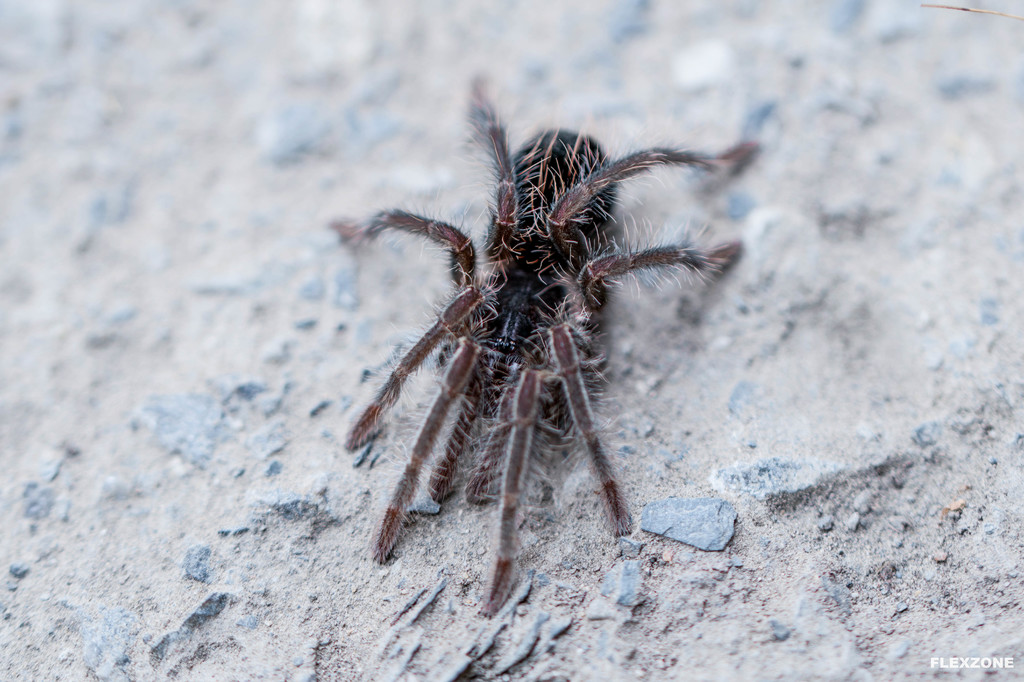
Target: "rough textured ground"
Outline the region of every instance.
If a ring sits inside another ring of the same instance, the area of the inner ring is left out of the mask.
[[[879,679],[936,677],[931,656],[1012,656],[1024,668],[1021,571],[1024,474],[1024,197],[1021,190],[1024,30],[1021,23],[876,0],[783,3],[549,2],[280,2],[0,2],[0,561],[0,676],[4,679],[433,680],[461,667],[482,679]],[[622,209],[634,243],[710,223],[709,239],[741,237],[747,255],[726,277],[708,288],[626,286],[612,308],[606,338],[609,386],[603,408],[637,525],[629,544],[610,538],[585,467],[556,473],[532,500],[521,529],[522,604],[493,621],[476,616],[488,572],[494,510],[453,497],[439,515],[418,515],[387,566],[371,563],[367,540],[433,379],[424,372],[375,451],[384,457],[356,468],[339,443],[358,406],[370,397],[392,346],[426,324],[448,287],[443,258],[414,240],[385,241],[354,252],[337,245],[325,223],[397,205],[451,218],[482,234],[489,174],[465,141],[468,83],[486,73],[516,141],[549,125],[581,126],[619,153],[662,142],[719,150],[744,135],[761,140],[764,153],[744,175],[727,183],[669,169],[629,186]],[[639,529],[643,506],[668,497],[725,499],[736,509],[735,535],[722,552],[704,552]]]

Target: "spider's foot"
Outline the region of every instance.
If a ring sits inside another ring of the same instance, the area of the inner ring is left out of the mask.
[[[500,558],[496,561],[487,599],[480,613],[484,616],[489,618],[495,616],[507,599],[512,585],[513,569],[513,561],[508,558]]]
[[[375,562],[383,564],[389,557],[397,541],[399,533],[402,527],[404,514],[397,508],[389,506],[379,526],[373,546],[373,554]]]
[[[752,162],[760,150],[760,145],[756,142],[748,141],[739,143],[716,156],[712,161],[716,165],[722,166],[726,168],[732,173],[737,173],[741,171]]]

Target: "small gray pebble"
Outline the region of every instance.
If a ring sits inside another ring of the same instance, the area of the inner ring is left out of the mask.
[[[713,473],[709,479],[712,485],[718,490],[749,495],[759,500],[765,500],[768,496],[799,492],[817,485],[844,468],[840,464],[815,459],[799,460],[790,460],[777,457],[769,457],[750,463],[741,463],[720,469]]]
[[[716,498],[669,498],[650,502],[644,507],[641,519],[641,528],[646,531],[671,538],[706,551],[721,551],[733,537],[736,513],[731,504],[724,500]]]
[[[979,304],[980,318],[981,325],[992,326],[998,324],[1000,317],[1000,308],[998,300],[994,298],[982,298]]]
[[[826,532],[831,531],[834,527],[834,520],[831,515],[827,515],[822,517],[818,521],[817,526],[821,531]]]
[[[351,267],[343,267],[338,269],[335,273],[333,281],[334,285],[334,291],[333,302],[336,307],[348,310],[354,310],[358,305],[358,296],[356,292],[357,280],[355,269]]]
[[[858,512],[854,512],[848,516],[845,521],[845,525],[849,531],[856,531],[860,523],[861,517]]]
[[[264,348],[261,359],[267,364],[278,365],[283,365],[287,363],[291,360],[294,343],[291,339],[285,338],[280,338],[272,341]]]
[[[193,465],[203,468],[209,462],[218,444],[228,436],[223,423],[223,412],[217,401],[209,395],[188,394],[151,396],[139,411],[140,420],[153,431],[159,443],[171,454],[180,454]]]
[[[614,619],[617,614],[612,605],[606,599],[598,598],[591,603],[586,612],[586,616],[588,620],[607,620]]]
[[[40,466],[39,473],[40,477],[46,482],[51,482],[56,479],[61,469],[62,461],[55,459],[46,461]]]
[[[250,614],[242,617],[236,623],[237,626],[250,630],[255,629],[259,623],[258,616]]]
[[[918,445],[922,447],[927,447],[936,444],[942,432],[942,427],[940,423],[936,421],[927,422],[918,426],[913,435],[912,440]]]
[[[9,572],[15,578],[20,580],[26,576],[29,572],[30,568],[27,564],[20,562],[15,562],[10,565]]]
[[[621,556],[628,559],[634,559],[638,557],[643,548],[644,544],[626,537],[619,537],[619,544]]]
[[[332,401],[328,399],[324,399],[318,403],[310,410],[309,415],[311,417],[315,417],[332,404]]]
[[[289,441],[290,437],[282,421],[275,421],[260,428],[247,439],[246,444],[251,453],[262,460],[283,450]]]
[[[242,534],[246,533],[251,529],[247,526],[235,526],[237,527],[224,528],[217,531],[219,536],[225,537],[242,535]]]
[[[740,415],[754,400],[758,388],[756,384],[746,381],[740,381],[734,387],[728,401],[728,408],[731,413],[735,415]]]
[[[851,614],[851,597],[849,589],[843,584],[835,582],[824,574],[821,578],[822,584],[828,594],[835,602],[842,612],[847,614]],[[883,590],[883,594],[887,593]]]
[[[124,669],[130,663],[129,652],[132,651],[137,629],[137,616],[121,608],[108,608],[101,605],[97,618],[84,618],[80,628],[82,640],[82,660],[91,671],[101,680],[128,679]]]
[[[271,477],[280,474],[283,469],[283,465],[280,461],[275,459],[270,461],[267,466],[265,470],[265,477]]]
[[[202,544],[198,544],[190,547],[187,551],[182,565],[185,577],[200,582],[206,583],[210,581],[210,568],[209,563],[212,551],[209,545]]]
[[[601,595],[613,597],[620,606],[633,606],[639,602],[639,591],[641,582],[640,561],[636,560],[626,560],[606,573],[601,590]]]
[[[429,515],[437,515],[440,511],[440,504],[428,497],[416,498],[413,503],[411,503],[407,510],[410,513],[415,513]]]
[[[790,636],[790,631],[788,627],[776,619],[770,619],[769,622],[775,640],[780,641],[786,641]]]
[[[210,383],[219,391],[222,402],[227,403],[236,397],[244,401],[251,401],[258,395],[267,390],[266,382],[259,378],[234,374],[227,374],[219,377]]]
[[[896,611],[901,613],[907,611],[909,607],[907,603],[905,602],[899,602],[896,606]]]
[[[995,81],[990,78],[960,74],[945,74],[936,79],[935,86],[942,98],[948,100],[956,100],[975,95],[986,93],[996,88]]]
[[[299,296],[305,300],[314,301],[318,301],[322,299],[326,292],[326,287],[322,278],[318,276],[313,276],[302,284],[299,289]]]
[[[42,519],[48,517],[54,505],[55,495],[53,489],[46,487],[40,487],[38,483],[30,482],[25,485],[23,494],[24,504],[23,513],[26,518],[35,519]]]

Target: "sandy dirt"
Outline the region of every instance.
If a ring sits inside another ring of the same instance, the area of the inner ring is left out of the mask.
[[[0,678],[7,680],[389,680],[498,679],[981,679],[984,671],[931,668],[932,657],[1013,657],[1017,668],[992,679],[1012,679],[1024,665],[1022,500],[1024,496],[1024,211],[1020,159],[1024,157],[1024,24],[879,0],[782,3],[613,0],[606,2],[249,2],[0,2],[0,562]],[[355,249],[339,245],[327,222],[396,206],[446,218],[483,238],[492,175],[469,142],[465,117],[470,81],[485,74],[515,144],[548,127],[583,128],[617,154],[661,143],[717,151],[744,137],[760,140],[763,153],[742,175],[727,181],[671,169],[625,186],[619,218],[632,245],[708,228],[703,240],[743,239],[745,257],[717,283],[627,283],[611,305],[604,340],[607,386],[600,409],[637,525],[627,543],[611,537],[585,465],[555,469],[530,494],[521,527],[520,578],[512,608],[490,621],[477,616],[491,564],[495,507],[469,505],[460,491],[436,514],[417,514],[386,566],[371,562],[368,540],[437,379],[431,367],[418,376],[362,466],[341,445],[352,419],[378,386],[394,347],[409,343],[451,292],[444,255],[412,238],[387,239]],[[735,533],[723,551],[703,551],[639,528],[644,506],[670,497],[725,499],[736,511]]]

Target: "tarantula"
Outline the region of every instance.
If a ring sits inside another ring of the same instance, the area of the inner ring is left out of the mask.
[[[667,148],[652,148],[610,160],[592,137],[561,129],[541,132],[511,155],[505,129],[478,83],[473,87],[470,116],[475,140],[486,148],[497,179],[482,269],[472,239],[453,225],[399,210],[383,211],[361,225],[338,221],[331,226],[346,240],[369,238],[389,229],[414,234],[436,242],[449,252],[456,291],[433,324],[398,362],[374,399],[352,426],[345,445],[352,451],[374,439],[387,412],[396,403],[406,379],[437,350],[446,369],[438,392],[418,433],[408,461],[372,540],[374,559],[384,563],[394,548],[421,475],[454,407],[456,413],[445,450],[435,459],[429,481],[430,498],[440,503],[452,490],[458,465],[470,454],[474,459],[465,494],[472,503],[493,499],[501,475],[497,555],[482,613],[490,617],[503,605],[512,585],[518,513],[531,462],[543,443],[581,441],[597,481],[606,512],[616,536],[629,534],[632,524],[629,508],[615,476],[613,461],[602,443],[590,398],[597,384],[598,355],[593,339],[611,282],[624,275],[644,269],[677,268],[699,275],[721,270],[739,254],[740,242],[730,242],[705,250],[689,242],[634,251],[618,250],[612,245],[607,225],[616,202],[617,183],[663,165],[685,165],[706,168],[744,165],[756,151],[755,143],[742,143],[717,156]]]

